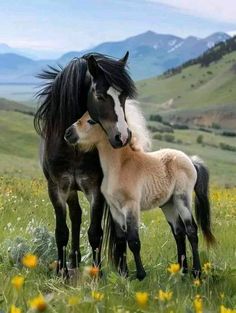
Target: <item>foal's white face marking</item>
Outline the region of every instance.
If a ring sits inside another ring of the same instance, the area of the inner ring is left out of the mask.
[[[123,144],[124,144],[127,142],[129,135],[128,130],[128,126],[126,121],[125,118],[124,112],[121,106],[121,104],[119,98],[119,97],[121,93],[119,91],[112,87],[109,87],[108,91],[107,89],[107,94],[110,95],[113,99],[115,105],[114,108],[116,114],[118,119],[116,126],[121,135],[121,138],[120,138]]]

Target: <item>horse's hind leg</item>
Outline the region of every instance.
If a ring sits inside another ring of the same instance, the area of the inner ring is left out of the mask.
[[[81,219],[82,211],[79,203],[77,191],[76,190],[72,190],[69,195],[67,202],[69,208],[69,212],[71,221],[71,247],[70,260],[70,264],[71,268],[74,268],[78,267],[81,260],[80,245],[80,233]]]
[[[58,259],[57,272],[64,268],[66,273],[68,272],[66,265],[66,258],[65,247],[67,246],[69,237],[69,230],[66,223],[66,192],[59,188],[59,185],[54,183],[50,180],[48,182],[48,193],[53,206],[55,211],[56,219],[56,223],[55,234],[58,253]]]
[[[162,207],[162,210],[170,226],[177,245],[178,262],[182,269],[183,273],[187,273],[188,271],[187,259],[186,254],[186,238],[185,227],[182,221],[178,212],[174,207],[172,202],[170,202]]]
[[[196,277],[200,277],[201,271],[201,267],[198,249],[198,235],[197,233],[198,229],[193,216],[191,212],[191,195],[186,194],[182,193],[184,194],[178,194],[174,195],[173,199],[175,208],[177,209],[180,216],[184,224],[186,233],[192,249],[193,259],[193,267],[192,272],[195,278]]]

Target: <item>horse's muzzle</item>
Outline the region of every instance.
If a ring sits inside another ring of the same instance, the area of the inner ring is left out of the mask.
[[[78,142],[79,138],[79,137],[74,126],[73,125],[71,126],[70,127],[66,129],[65,133],[64,138],[69,144],[74,145]]]

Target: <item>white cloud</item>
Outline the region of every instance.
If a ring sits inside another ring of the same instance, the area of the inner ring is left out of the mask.
[[[236,0],[145,0],[148,2],[152,2],[165,4],[179,9],[185,12],[195,16],[204,17],[226,22],[232,23],[236,23]]]
[[[230,36],[235,36],[236,34],[236,30],[231,31],[227,32]]]

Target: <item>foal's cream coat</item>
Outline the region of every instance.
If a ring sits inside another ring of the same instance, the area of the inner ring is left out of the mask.
[[[81,119],[72,125],[73,131],[77,133],[79,146],[83,150],[89,150],[95,146],[98,150],[104,177],[102,182],[101,189],[110,207],[111,213],[116,226],[117,236],[121,236],[123,232],[130,248],[134,255],[137,269],[137,276],[140,280],[145,277],[145,272],[143,268],[140,256],[140,243],[138,233],[139,215],[141,210],[146,210],[155,207],[161,207],[171,227],[176,240],[178,251],[178,259],[182,266],[187,268],[185,241],[185,234],[187,235],[193,250],[193,268],[195,276],[199,275],[201,269],[198,250],[197,227],[195,223],[191,212],[192,194],[198,180],[198,173],[196,168],[205,168],[199,159],[192,159],[182,152],[174,149],[164,149],[154,152],[144,152],[145,145],[143,141],[146,137],[139,137],[137,142],[134,140],[131,144],[119,149],[114,149],[110,144],[105,133],[98,124],[94,124],[87,112]],[[206,236],[211,239],[210,224],[210,219],[205,230]],[[199,198],[200,204],[204,202]],[[201,192],[197,195],[201,197]],[[205,178],[207,187],[208,182]],[[148,149],[148,140],[146,147]],[[201,218],[205,218],[202,214]]]
[[[139,211],[149,209],[155,207],[161,207],[165,206],[173,195],[177,196],[186,195],[188,203],[191,203],[191,196],[197,177],[197,172],[191,160],[187,155],[180,151],[171,149],[164,149],[154,152],[135,151],[129,145],[120,149],[115,149],[111,147],[105,134],[99,125],[91,125],[87,123],[90,118],[87,112],[75,125],[79,138],[79,143],[82,149],[88,149],[95,144],[99,152],[100,160],[104,175],[101,190],[110,206],[112,211],[113,218],[123,229],[127,229],[126,222],[127,211],[132,211],[133,215],[139,216]],[[182,213],[186,218],[191,217],[191,213],[186,210]]]

